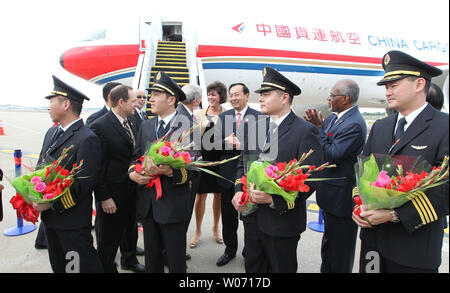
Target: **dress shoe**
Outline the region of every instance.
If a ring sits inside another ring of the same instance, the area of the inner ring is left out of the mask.
[[[35,249],[41,250],[43,249],[47,249],[49,248],[45,245],[37,244],[35,244]]]
[[[142,273],[146,272],[145,267],[144,265],[138,263],[133,265],[127,266],[121,265],[121,269],[124,270],[130,270],[136,273]]]
[[[187,253],[186,254],[186,260],[190,260],[191,259],[191,255]]]
[[[232,259],[236,256],[231,256],[225,253],[218,259],[218,260],[216,264],[217,266],[221,266],[225,265],[229,263],[231,259]]]
[[[136,247],[136,255],[139,256],[144,256],[145,254],[144,249],[140,248],[141,247]]]

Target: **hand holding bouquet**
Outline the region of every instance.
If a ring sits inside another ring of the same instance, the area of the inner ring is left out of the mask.
[[[356,204],[354,211],[358,216],[361,204],[364,204],[365,210],[386,209],[393,209],[401,206],[407,202],[422,194],[426,190],[442,184],[448,181],[449,170],[448,167],[448,156],[445,157],[441,166],[433,167],[420,157],[394,156],[376,154],[369,157],[358,157],[358,161],[355,165],[357,184],[357,190],[354,190],[354,200]]]
[[[227,179],[212,171],[205,168],[204,167],[214,166],[226,163],[233,160],[237,159],[239,156],[215,162],[199,161],[194,159],[189,151],[192,147],[193,143],[188,144],[187,141],[190,134],[195,127],[193,127],[188,132],[184,132],[180,138],[173,141],[160,139],[149,145],[144,155],[139,158],[134,167],[135,172],[149,176],[152,178],[148,185],[145,187],[152,187],[155,185],[157,193],[156,200],[162,197],[162,191],[160,177],[164,173],[158,172],[151,172],[151,170],[161,170],[160,165],[165,165],[173,169],[185,169],[202,171],[223,179],[227,180]]]
[[[246,211],[242,214],[246,215],[254,211],[257,207],[256,203],[252,200],[250,190],[253,188],[257,190],[263,191],[269,194],[274,194],[282,196],[287,201],[288,205],[293,204],[299,192],[308,192],[311,188],[304,183],[307,181],[317,181],[330,180],[325,178],[309,178],[311,173],[322,170],[326,168],[332,168],[336,165],[329,165],[329,163],[325,163],[318,167],[307,165],[301,165],[304,161],[307,158],[312,154],[313,150],[311,150],[307,153],[303,153],[299,160],[294,159],[289,162],[272,163],[267,161],[262,162],[258,161],[251,162],[247,174],[240,178],[238,182],[243,184],[243,193],[241,198],[240,205],[246,207]]]
[[[45,167],[32,172],[31,174],[21,176],[14,179],[12,183],[18,194],[12,197],[10,202],[16,210],[18,214],[28,221],[35,223],[38,219],[39,213],[32,207],[32,203],[42,204],[45,203],[50,203],[61,197],[70,187],[73,183],[75,175],[79,172],[83,164],[81,160],[79,165],[74,164],[71,170],[66,169],[61,166],[63,159],[67,157],[67,153],[73,146],[68,147],[70,148],[64,149],[60,157],[51,164],[46,165]]]

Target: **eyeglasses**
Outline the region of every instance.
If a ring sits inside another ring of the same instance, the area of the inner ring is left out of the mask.
[[[136,97],[139,99],[144,99],[147,97],[144,95],[137,95]]]
[[[331,97],[333,99],[340,96],[345,96],[347,95],[337,94],[331,94],[330,92],[329,97]]]

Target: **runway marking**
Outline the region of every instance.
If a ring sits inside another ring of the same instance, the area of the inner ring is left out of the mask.
[[[12,127],[25,131],[31,132],[37,134],[41,136],[44,136],[45,134],[46,133],[34,130],[27,128],[22,127],[11,124],[7,124],[8,127]]]
[[[14,153],[14,150],[1,150],[2,152],[9,153]]]

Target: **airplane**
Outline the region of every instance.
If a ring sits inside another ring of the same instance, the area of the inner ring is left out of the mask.
[[[249,19],[238,21],[229,20],[206,25],[184,20],[183,21],[162,17],[139,17],[138,33],[128,32],[128,41],[112,36],[108,30],[98,30],[84,41],[60,54],[60,64],[65,70],[94,84],[101,85],[111,81],[120,82],[144,90],[149,87],[156,72],[160,70],[166,71],[180,86],[189,83],[199,84],[204,90],[202,105],[207,104],[206,85],[217,80],[227,85],[238,82],[244,82],[250,90],[249,104],[257,108],[259,95],[254,93],[262,81],[262,69],[266,66],[270,66],[280,71],[302,89],[301,95],[294,99],[293,109],[299,116],[306,108],[315,107],[326,112],[326,98],[335,82],[340,79],[349,78],[355,80],[360,86],[359,106],[370,108],[387,108],[384,88],[375,84],[385,75],[381,64],[382,55],[391,50],[400,50],[441,69],[445,72],[432,80],[443,89],[445,101],[443,111],[448,113],[449,105],[448,83],[449,51],[448,36],[443,34],[434,39],[430,34],[420,35],[418,31],[408,32],[383,32],[371,28],[361,29],[353,25],[347,27],[319,22],[311,23],[299,21],[260,19]]]

